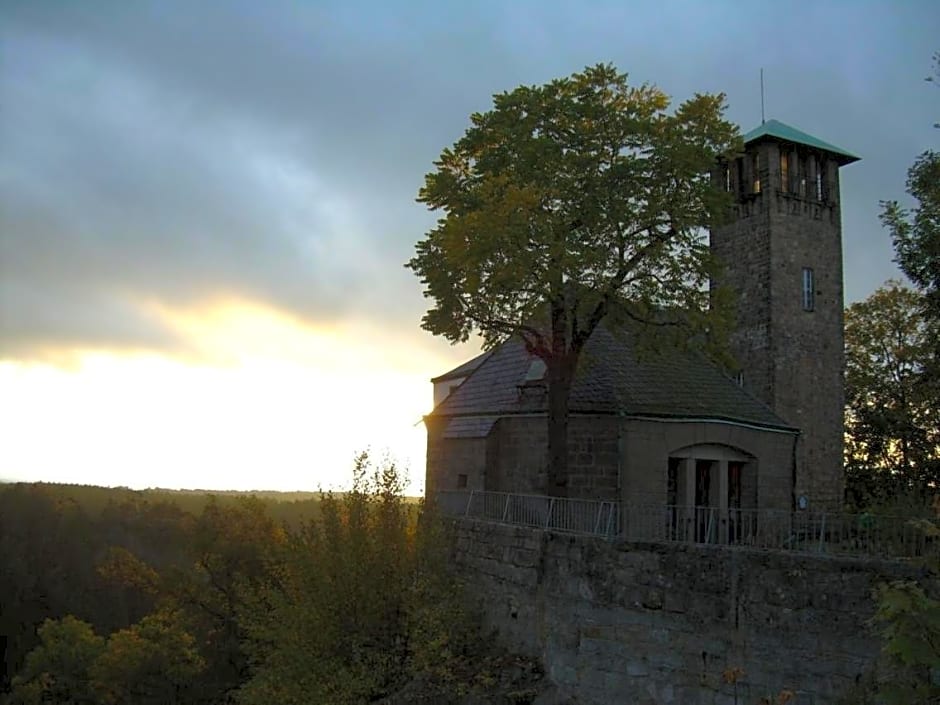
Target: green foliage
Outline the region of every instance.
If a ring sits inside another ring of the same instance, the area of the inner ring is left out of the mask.
[[[284,527],[270,516],[271,503],[248,497],[206,498],[197,517],[171,504],[117,491],[114,502],[92,488],[17,486],[0,488],[0,542],[7,571],[0,571],[4,627],[10,662],[18,673],[9,703],[69,702],[102,705],[152,703],[293,702],[359,703],[389,693],[407,681],[420,690],[445,693],[468,689],[486,673],[478,625],[460,602],[460,588],[449,571],[445,536],[436,520],[418,524],[420,506],[402,496],[402,481],[393,463],[374,464],[364,455],[357,460],[352,493],[323,496],[323,506],[298,528]],[[6,606],[29,607],[36,598],[34,611],[9,612]],[[68,615],[70,604],[84,608],[84,614]],[[74,549],[76,558],[59,553]]]
[[[0,632],[5,642],[3,676],[0,680],[0,693],[9,687],[9,678],[23,667],[25,657],[38,643],[37,628],[47,619],[55,619],[70,614],[90,623],[101,632],[128,624],[128,619],[142,615],[151,605],[126,602],[121,590],[106,585],[95,570],[96,557],[107,545],[104,527],[85,511],[80,504],[47,485],[10,485],[0,488]]]
[[[908,172],[906,190],[919,204],[911,209],[902,208],[897,201],[882,202],[881,221],[890,231],[896,255],[896,261],[907,276],[924,294],[925,311],[932,319],[940,321],[940,153],[928,150],[919,156]]]
[[[538,316],[546,302],[565,297],[564,282],[572,281],[584,288],[568,306],[567,317],[587,323],[596,307],[615,296],[632,303],[631,311],[642,314],[654,309],[704,308],[703,288],[711,265],[698,229],[712,224],[724,203],[710,185],[709,172],[718,157],[736,147],[736,128],[721,118],[723,96],[698,95],[668,115],[669,99],[659,89],[647,85],[633,87],[611,66],[599,65],[540,87],[522,87],[495,96],[492,111],[471,115],[472,126],[458,142],[444,151],[417,198],[444,216],[417,246],[417,255],[406,265],[421,276],[435,305],[424,317],[424,327],[457,343],[478,329],[490,347]],[[528,332],[539,350],[553,350],[534,332]]]
[[[175,494],[48,484],[0,485],[0,599],[0,637],[5,638],[5,676],[0,693],[10,688],[7,678],[23,670],[26,656],[39,643],[35,628],[45,620],[74,615],[104,635],[134,627],[158,606],[177,613],[185,631],[193,637],[207,665],[193,688],[205,702],[218,702],[224,693],[238,686],[247,675],[247,664],[241,650],[242,635],[235,619],[237,604],[236,582],[256,580],[268,571],[267,558],[283,540],[283,530],[265,511],[274,504],[242,496],[184,498],[201,512],[197,517],[161,498]],[[280,503],[294,512],[301,504],[293,502]]]
[[[260,664],[238,696],[241,703],[358,703],[383,693],[401,672],[405,656],[401,624],[405,614],[403,596],[412,572],[413,557],[409,544],[409,510],[401,500],[401,485],[394,464],[375,469],[363,453],[356,461],[352,491],[338,497],[327,495],[322,499],[321,520],[308,524],[301,533],[292,535],[281,571],[263,589],[250,591],[254,602],[243,611],[242,619],[253,642],[252,655]]]
[[[90,669],[90,675],[103,705],[163,705],[185,701],[185,692],[205,666],[205,662],[198,652],[193,636],[186,631],[176,613],[168,611],[159,611],[146,617],[130,628],[113,633],[108,639],[107,646]]]
[[[157,590],[163,603],[180,613],[180,620],[195,637],[206,666],[200,680],[201,692],[207,697],[229,693],[239,687],[248,676],[248,660],[243,648],[245,633],[237,617],[243,606],[243,591],[266,580],[276,562],[286,540],[286,532],[267,515],[267,503],[252,497],[240,497],[233,503],[223,503],[212,497],[194,523],[186,544],[180,548],[180,553],[187,558],[185,568],[163,571]]]
[[[940,153],[928,149],[920,155],[908,171],[905,191],[919,203],[912,209],[902,208],[897,201],[882,201],[881,221],[890,231],[896,255],[895,260],[903,271],[924,295],[925,315],[940,323]],[[940,88],[940,51],[933,54],[934,72],[925,79]],[[935,123],[934,128],[940,128],[940,123]]]
[[[940,379],[936,375],[936,341],[940,333],[940,321],[926,320],[922,314],[923,295],[894,282],[888,282],[867,299],[849,307],[845,314],[846,374],[846,434],[845,453],[848,498],[857,508],[897,501],[899,496],[910,496],[920,507],[926,504],[931,490],[940,480],[940,432],[936,420],[940,415]]]
[[[69,615],[60,620],[47,620],[39,630],[40,644],[28,654],[22,672],[14,679],[9,705],[30,705],[49,702],[73,705],[166,705],[183,702],[184,690],[205,665],[195,648],[193,637],[184,630],[173,612],[156,612],[130,628],[115,632],[106,640],[95,634],[92,626]]]
[[[251,678],[237,695],[240,703],[330,704],[365,703],[386,695],[419,673],[429,675],[434,682],[447,680],[446,668],[467,651],[462,645],[472,629],[460,609],[447,611],[459,593],[436,550],[438,539],[429,531],[419,531],[415,506],[402,499],[402,480],[393,462],[386,461],[376,467],[365,453],[356,458],[352,491],[340,496],[327,495],[323,499],[320,518],[288,537],[282,562],[266,584],[250,589],[240,619],[249,636],[248,649],[254,664]]]
[[[697,95],[669,113],[669,97],[653,85],[632,86],[612,65],[598,65],[541,86],[525,86],[494,96],[492,110],[471,115],[471,126],[454,145],[442,152],[417,199],[442,216],[416,247],[416,255],[406,265],[420,277],[433,304],[423,318],[422,327],[455,343],[478,331],[489,348],[513,334],[521,336],[530,352],[545,360],[548,378],[552,485],[564,483],[566,458],[564,435],[571,378],[586,340],[603,319],[613,315],[654,325],[658,337],[671,330],[681,330],[680,339],[709,329],[711,317],[727,313],[709,305],[708,283],[717,270],[702,232],[724,215],[731,198],[712,186],[709,174],[721,156],[730,156],[740,145],[736,127],[722,118],[724,95]]]
[[[39,645],[30,652],[19,675],[13,679],[9,705],[32,705],[42,703],[60,703],[72,705],[94,705],[97,701],[90,678],[90,670],[105,648],[104,640],[95,634],[93,628],[88,624],[71,616],[67,616],[61,620],[46,620],[38,631]]]
[[[940,602],[927,596],[921,587],[912,582],[896,581],[879,587],[877,593],[878,609],[874,618],[884,640],[883,652],[886,662],[886,670],[877,688],[882,701],[888,705],[908,705],[912,703],[940,702],[940,687],[934,682],[940,671]]]

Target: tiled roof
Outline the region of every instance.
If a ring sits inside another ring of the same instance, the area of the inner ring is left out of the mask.
[[[432,384],[448,380],[467,376],[478,367],[489,357],[492,351],[486,351],[481,354],[453,369],[443,374],[431,379]]]
[[[835,156],[841,166],[859,160],[858,156],[844,150],[779,121],[771,119],[744,135],[743,139],[746,144],[756,141],[762,138],[802,144],[831,153]]]
[[[472,416],[470,417],[456,417],[451,420],[444,431],[443,438],[483,438],[487,436],[495,423],[499,420],[497,416]]]
[[[747,392],[702,355],[693,351],[657,350],[655,354],[638,355],[634,344],[626,334],[615,335],[601,326],[594,333],[582,353],[569,400],[570,412],[620,413],[631,416],[647,416],[730,420],[762,426],[788,429],[793,428],[775,415],[770,408]],[[528,412],[546,412],[547,396],[542,388],[524,383],[533,359],[520,339],[513,338],[495,349],[463,383],[433,411],[434,416],[492,416]]]

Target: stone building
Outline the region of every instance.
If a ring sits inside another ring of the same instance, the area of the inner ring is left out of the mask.
[[[823,508],[841,503],[843,411],[842,272],[838,169],[858,157],[772,119],[744,136],[745,153],[732,163],[719,165],[715,177],[735,195],[734,218],[711,233],[711,248],[725,263],[724,282],[738,294],[738,323],[730,344],[740,368],[734,379],[694,351],[673,351],[650,356],[638,351],[629,334],[598,327],[584,350],[570,396],[568,496],[644,504],[728,508]],[[547,402],[543,362],[529,354],[520,340],[513,339],[433,380],[435,408],[425,419],[428,436],[426,488],[429,495],[445,488],[543,494],[548,483]]]

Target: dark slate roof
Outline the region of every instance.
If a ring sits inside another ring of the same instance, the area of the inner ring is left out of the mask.
[[[499,420],[497,416],[472,416],[468,417],[454,417],[447,426],[443,434],[443,438],[483,438],[487,436],[495,423]]]
[[[767,406],[733,381],[702,355],[693,351],[667,350],[638,356],[633,343],[627,334],[615,335],[602,326],[594,332],[582,353],[569,401],[570,412],[619,413],[626,415],[737,421],[766,427],[792,429]],[[523,383],[533,360],[520,339],[513,338],[495,349],[433,412],[433,416],[495,416],[528,412],[544,413],[547,408],[547,395],[536,385]]]
[[[493,350],[486,351],[446,373],[431,379],[432,384],[456,378],[466,377],[484,362],[491,354]]]
[[[822,150],[833,154],[838,162],[842,166],[859,160],[859,157],[851,153],[779,121],[771,119],[744,135],[743,139],[746,144],[762,139],[772,139],[780,141],[802,144]]]

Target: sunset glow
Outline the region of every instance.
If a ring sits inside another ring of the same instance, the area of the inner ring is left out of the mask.
[[[362,448],[389,454],[410,471],[410,492],[419,493],[423,487],[424,431],[419,419],[431,408],[430,370],[444,371],[453,360],[410,349],[406,341],[379,329],[352,322],[333,329],[316,330],[269,309],[247,303],[228,302],[193,312],[159,311],[169,325],[182,334],[196,356],[187,361],[152,355],[123,355],[90,351],[78,354],[68,369],[47,364],[3,363],[0,367],[0,421],[5,439],[2,473],[4,479],[42,478],[62,482],[93,482],[110,485],[255,489],[315,489],[347,486],[353,454]]]

